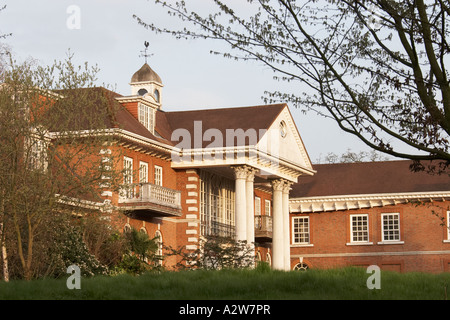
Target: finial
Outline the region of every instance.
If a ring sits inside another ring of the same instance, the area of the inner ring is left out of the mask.
[[[141,53],[140,57],[145,57],[145,63],[147,63],[148,57],[150,57],[154,54],[148,54],[147,50],[148,52],[149,43],[150,42],[146,41],[144,43],[145,48]]]

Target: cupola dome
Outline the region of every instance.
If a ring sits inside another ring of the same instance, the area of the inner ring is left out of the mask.
[[[131,82],[133,83],[142,82],[154,82],[158,83],[162,85],[162,81],[158,74],[146,63],[132,76]]]
[[[131,87],[131,94],[134,96],[138,95],[154,101],[158,106],[159,109],[162,104],[162,90],[163,86],[162,81],[158,74],[146,63],[132,76],[130,85]]]

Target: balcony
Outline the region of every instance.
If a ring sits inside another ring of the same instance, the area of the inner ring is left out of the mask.
[[[272,222],[272,217],[270,216],[265,216],[259,215],[261,216],[255,216],[255,241],[260,242],[271,242],[272,240],[273,235]]]
[[[234,239],[236,234],[236,227],[232,224],[220,222],[216,221],[214,217],[209,217],[211,218],[207,221],[202,220],[201,223],[201,234],[204,236],[214,236],[230,238]]]
[[[155,216],[181,216],[181,192],[179,191],[148,183],[139,183],[137,184],[132,184],[122,188],[119,197],[119,206],[122,210],[136,214]]]
[[[228,237],[235,238],[235,228],[236,228],[234,224],[228,224],[216,221],[214,217],[210,217],[206,220],[202,216],[201,227],[201,234],[204,236],[215,236]],[[272,228],[272,216],[261,216],[255,216],[255,242],[271,242],[273,233]]]

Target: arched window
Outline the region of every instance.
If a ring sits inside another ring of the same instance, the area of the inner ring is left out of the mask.
[[[126,233],[130,233],[132,229],[129,223],[126,223],[123,229],[123,232]]]
[[[266,254],[266,262],[270,265],[268,266],[272,266],[271,256],[269,252]]]
[[[285,122],[283,121],[281,121],[280,124],[280,134],[282,138],[285,138],[287,134],[287,127]]]
[[[310,267],[306,264],[302,262],[295,265],[293,269],[296,271],[307,271],[309,268]]]
[[[160,94],[159,90],[155,89],[154,91],[154,95],[156,102],[158,102],[159,104],[160,100]]]
[[[138,92],[139,95],[142,96],[143,96],[149,92],[145,89],[140,89]]]
[[[161,232],[158,229],[155,233],[155,238],[157,245],[155,264],[157,266],[162,266],[163,250],[163,241]]]

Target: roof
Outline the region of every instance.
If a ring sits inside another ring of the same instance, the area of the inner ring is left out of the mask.
[[[121,104],[114,98],[121,97],[121,95],[102,87],[96,87],[92,88],[84,88],[72,90],[62,90],[54,91],[69,99],[62,102],[62,107],[71,109],[71,114],[70,119],[75,121],[54,121],[52,125],[57,125],[49,129],[52,131],[68,130],[111,129],[118,128],[149,139],[166,143],[169,142],[156,136],[149,131]],[[67,113],[60,113],[63,116]]]
[[[195,122],[197,122],[197,129],[201,128],[202,137],[205,132],[210,129],[219,130],[223,137],[226,138],[227,130],[235,130],[242,129],[245,133],[248,130],[254,129],[258,135],[258,138],[261,138],[259,130],[269,129],[277,117],[286,106],[285,104],[277,104],[273,105],[265,105],[249,107],[242,107],[211,109],[190,111],[170,112],[159,111],[157,115],[157,125],[156,130],[164,137],[168,140],[170,140],[172,132],[177,129],[184,129],[188,131],[193,138],[195,134]],[[238,147],[249,142],[238,138],[233,145]],[[207,139],[202,139],[202,147],[206,147],[215,141],[207,141]]]
[[[318,172],[313,176],[305,176],[299,177],[299,182],[292,187],[291,198],[314,197],[370,194],[403,193],[445,191],[450,191],[450,178],[448,174],[434,175],[423,172],[411,172],[410,167],[413,162],[408,160],[395,161],[374,162],[354,163],[326,164],[314,165],[314,169]]]
[[[76,123],[72,122],[60,121],[73,130],[88,130],[95,126],[101,125],[102,128],[118,128],[149,139],[174,146],[179,141],[171,141],[174,130],[179,129],[185,129],[190,133],[192,138],[196,134],[194,126],[196,121],[201,122],[201,134],[202,148],[212,143],[203,138],[203,134],[209,129],[219,130],[225,140],[227,131],[241,129],[245,132],[253,128],[261,139],[259,130],[268,129],[286,106],[285,104],[265,105],[249,107],[243,107],[197,110],[193,111],[167,112],[156,110],[155,129],[157,134],[153,134],[148,130],[120,103],[116,99],[122,95],[101,87],[55,91],[69,99],[69,102],[65,101],[63,105],[71,108],[72,119],[77,119]],[[236,139],[234,146],[246,145],[249,140]],[[50,131],[59,131],[56,127]],[[80,104],[80,100],[85,102]],[[73,107],[69,106],[73,102]]]
[[[162,85],[162,81],[158,74],[146,63],[132,76],[131,82],[133,83],[138,82],[156,82]]]

